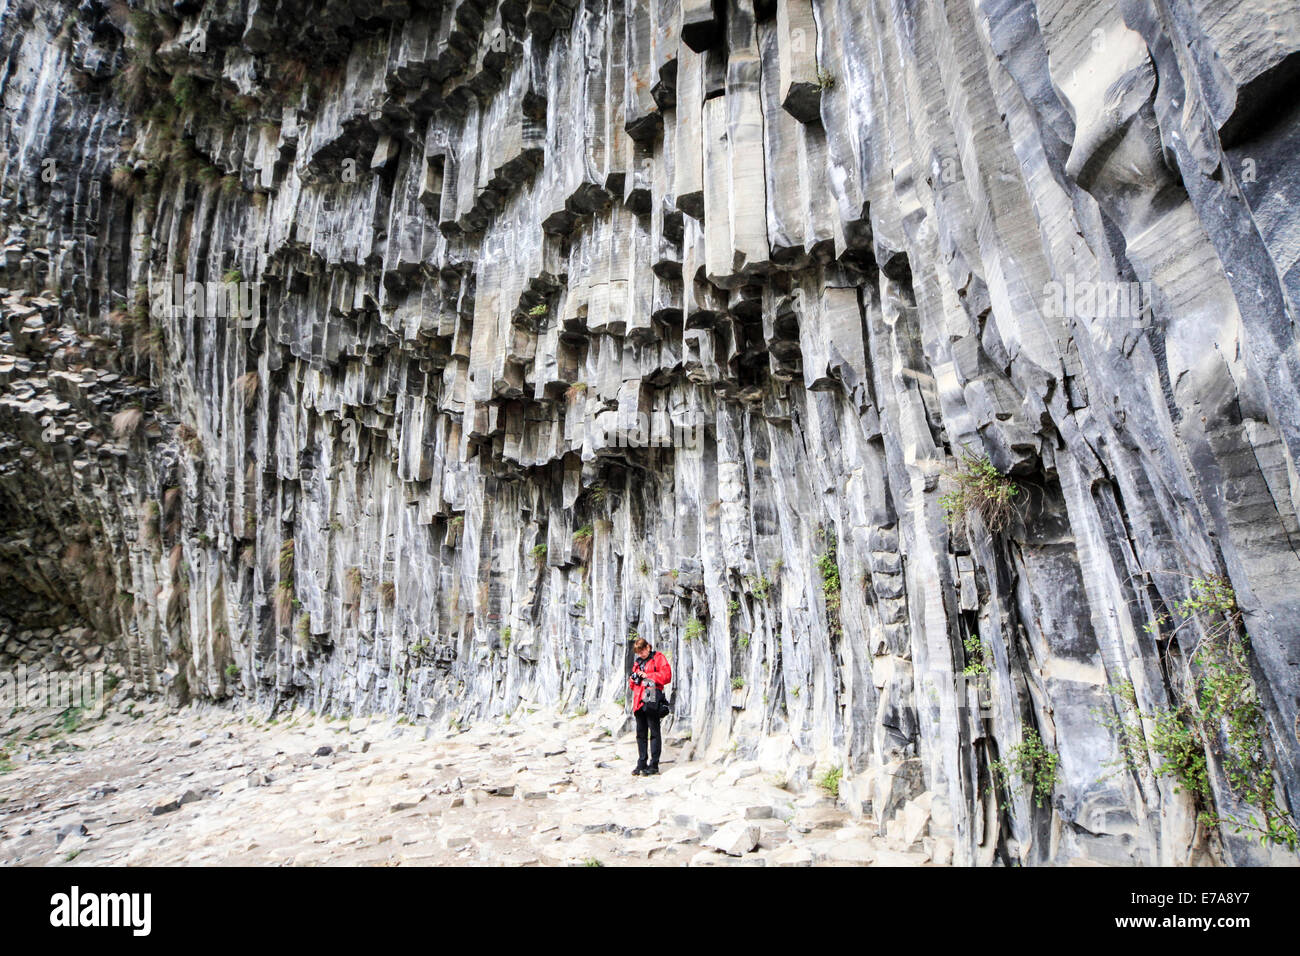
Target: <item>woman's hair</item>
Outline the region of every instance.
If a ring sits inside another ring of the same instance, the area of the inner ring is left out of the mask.
[[[633,642],[633,650],[638,653],[640,652],[649,646],[649,642],[643,638],[639,637]]]

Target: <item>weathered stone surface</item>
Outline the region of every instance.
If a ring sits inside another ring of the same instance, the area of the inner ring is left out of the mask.
[[[730,856],[741,856],[754,850],[759,842],[760,831],[758,827],[745,822],[734,821],[724,825],[703,841],[703,845],[717,850]]]
[[[676,670],[672,724],[690,758],[752,763],[771,784],[808,792],[835,767],[840,812],[953,863],[1295,864],[1297,855],[1197,815],[1289,817],[1300,802],[1299,634],[1300,366],[1296,329],[1300,125],[1290,107],[1300,30],[1293,4],[1212,0],[1191,7],[1045,0],[555,3],[523,15],[509,5],[361,4],[345,25],[267,4],[103,5],[36,0],[0,12],[3,84],[0,289],[0,669],[109,676],[127,695],[417,719],[440,731],[547,707],[596,713],[614,738],[627,731],[628,634],[650,637]],[[1194,803],[1150,741],[1121,731],[1194,700],[1202,650],[1250,634],[1244,697],[1266,740],[1272,807],[1246,807],[1231,780],[1232,735],[1205,725],[1211,791]],[[583,767],[559,753],[532,767],[548,784],[510,787],[490,766],[464,784],[461,810],[557,799],[550,774]],[[1017,486],[1005,523],[951,506],[969,453]],[[342,758],[305,739],[286,761],[238,771],[258,795],[301,773],[334,774]],[[1036,740],[1057,761],[1050,794],[992,777]],[[701,773],[639,784],[704,806],[712,779]],[[734,819],[656,806],[656,818],[707,836]],[[1207,581],[1223,581],[1229,612],[1180,613]],[[213,297],[186,304],[187,282]]]

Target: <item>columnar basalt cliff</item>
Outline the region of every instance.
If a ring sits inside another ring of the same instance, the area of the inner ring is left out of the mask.
[[[0,665],[107,666],[139,692],[466,722],[544,706],[618,709],[635,632],[667,652],[676,672],[676,724],[698,754],[737,753],[783,771],[796,789],[838,767],[840,797],[888,827],[920,807],[960,863],[1296,863],[1292,810],[1300,807],[1300,363],[1295,322],[1300,290],[1300,8],[1283,0],[325,0],[1,1],[4,262],[0,274]]]

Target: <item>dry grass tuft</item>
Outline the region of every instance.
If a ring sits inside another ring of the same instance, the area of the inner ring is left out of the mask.
[[[129,407],[118,412],[112,418],[112,426],[115,437],[122,439],[129,439],[134,436],[139,429],[144,417],[143,409],[136,407]]]
[[[236,393],[242,401],[245,412],[251,411],[256,403],[257,392],[259,385],[259,373],[254,370],[246,373],[236,381]]]
[[[125,166],[114,167],[110,181],[113,190],[121,194],[131,196],[137,195],[140,189],[140,182],[133,174],[132,170]]]
[[[283,627],[290,625],[295,604],[295,596],[292,580],[286,579],[278,582],[275,593],[274,605],[278,626]]]

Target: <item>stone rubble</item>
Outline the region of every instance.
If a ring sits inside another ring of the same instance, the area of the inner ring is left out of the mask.
[[[279,722],[197,703],[176,713],[162,704],[127,699],[69,731],[50,732],[42,711],[30,708],[9,717],[0,748],[13,753],[12,768],[0,774],[0,865],[468,865],[473,866],[870,865],[885,857],[893,865],[926,865],[936,858],[932,846],[886,839],[828,794],[797,795],[781,787],[778,775],[734,759],[720,763],[680,759],[685,742],[672,733],[661,777],[632,778],[636,747],[631,733],[600,733],[600,718],[522,712],[503,727],[439,733],[386,718],[333,720],[297,711]],[[797,821],[815,814],[817,829],[806,832]]]

